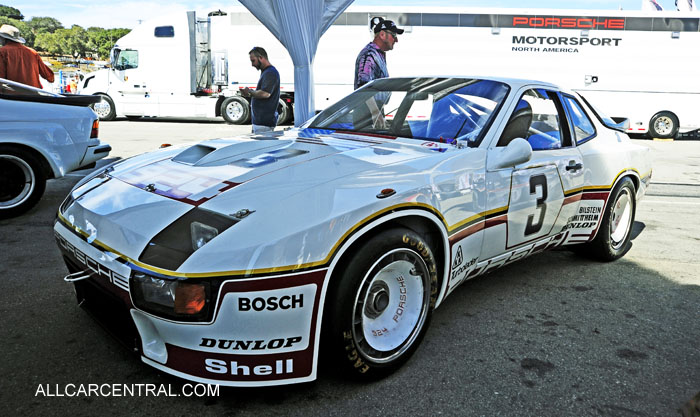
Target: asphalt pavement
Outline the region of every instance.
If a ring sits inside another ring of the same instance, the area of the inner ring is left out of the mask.
[[[186,382],[145,365],[111,337],[76,304],[72,288],[61,279],[67,272],[54,241],[52,227],[58,205],[84,172],[48,182],[45,198],[32,211],[18,218],[0,221],[0,309],[3,319],[0,328],[0,415],[224,415],[247,416],[274,415],[307,416],[381,415],[548,416],[678,416],[680,407],[700,390],[700,222],[700,141],[634,141],[650,148],[655,159],[651,188],[638,207],[632,248],[624,258],[612,263],[597,263],[563,250],[539,254],[462,285],[435,312],[430,329],[415,356],[395,374],[377,382],[362,384],[344,379],[327,366],[314,383],[268,388],[244,389],[222,388],[218,396],[185,396],[182,392]],[[175,144],[248,132],[251,126],[231,126],[218,121],[118,121],[101,123],[101,138],[114,147],[110,158],[123,158],[156,148],[163,143]],[[129,396],[112,388],[124,384],[157,387],[160,391]],[[61,396],[72,383],[73,388],[110,385],[94,395]]]

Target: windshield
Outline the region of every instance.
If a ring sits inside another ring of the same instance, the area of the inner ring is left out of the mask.
[[[507,85],[497,81],[457,78],[395,78],[376,80],[362,88],[320,113],[311,123],[309,127],[404,137],[452,143],[457,140],[467,140],[471,146],[478,145],[510,89]]]

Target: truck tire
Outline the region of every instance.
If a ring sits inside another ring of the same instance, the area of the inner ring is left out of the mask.
[[[429,245],[420,235],[408,229],[394,228],[379,233],[358,248],[348,259],[338,266],[338,274],[331,282],[326,302],[324,339],[329,345],[324,355],[337,367],[353,377],[360,379],[375,379],[387,375],[400,367],[417,349],[428,328],[438,292],[437,262]]]
[[[291,108],[289,104],[284,100],[280,98],[277,111],[278,115],[277,125],[279,126],[288,123],[292,119]]]
[[[649,135],[653,138],[674,138],[679,129],[679,121],[677,117],[674,113],[667,111],[662,111],[657,113],[650,119],[649,126]]]
[[[104,94],[95,94],[103,99],[101,101],[90,106],[95,112],[98,116],[101,121],[113,121],[116,117],[116,113],[115,106],[113,101],[108,95]]]
[[[248,122],[250,118],[250,109],[248,101],[241,97],[229,97],[224,100],[221,105],[221,113],[226,122],[233,124],[244,124]]]
[[[31,153],[23,149],[5,145],[0,145],[0,218],[8,218],[25,212],[35,205],[44,193],[46,182],[46,176],[42,169],[41,162]]]

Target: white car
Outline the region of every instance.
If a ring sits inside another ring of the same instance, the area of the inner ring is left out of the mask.
[[[43,194],[47,179],[61,177],[73,170],[94,166],[95,162],[109,154],[111,147],[98,139],[99,123],[98,118],[88,106],[101,99],[93,96],[63,96],[0,78],[0,219],[24,213],[37,203]]]
[[[118,163],[79,182],[61,206],[53,230],[82,306],[90,309],[138,352],[145,363],[170,374],[195,381],[237,386],[257,386],[305,382],[316,378],[321,348],[334,366],[371,379],[396,370],[418,348],[434,311],[460,283],[546,249],[572,244],[596,259],[611,261],[627,252],[637,203],[652,177],[648,149],[631,142],[620,126],[601,115],[576,94],[544,82],[490,78],[392,78],[373,81],[317,115],[300,129],[202,142],[192,146],[167,148]]]

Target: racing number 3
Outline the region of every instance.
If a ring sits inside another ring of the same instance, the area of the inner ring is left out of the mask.
[[[537,186],[540,186],[542,190],[542,196],[536,200],[537,204],[536,210],[539,210],[539,218],[536,223],[532,223],[536,214],[532,214],[528,216],[527,222],[524,234],[527,236],[539,232],[542,227],[546,211],[546,205],[545,201],[547,198],[547,183],[546,176],[542,174],[530,177],[530,194],[536,194]]]

